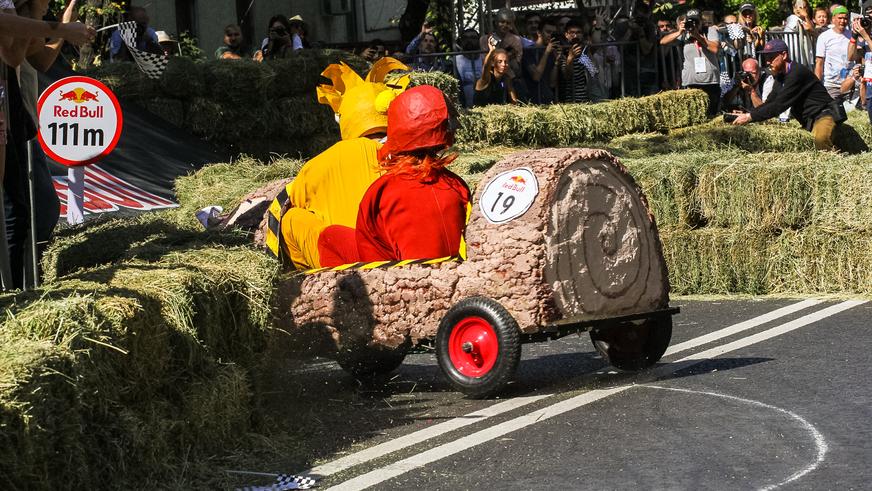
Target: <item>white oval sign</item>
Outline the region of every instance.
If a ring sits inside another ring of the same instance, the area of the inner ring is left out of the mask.
[[[538,194],[538,181],[530,168],[518,168],[499,174],[486,184],[479,201],[480,209],[489,222],[496,224],[505,223],[521,216],[529,209]]]
[[[38,105],[39,129],[38,138],[43,149],[50,158],[66,166],[81,166],[96,162],[110,153],[115,147],[121,135],[123,122],[121,109],[116,97],[103,83],[87,77],[75,76],[62,79],[53,84],[41,94]]]

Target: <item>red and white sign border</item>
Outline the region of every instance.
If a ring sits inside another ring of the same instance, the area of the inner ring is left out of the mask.
[[[116,96],[107,86],[98,80],[89,77],[81,76],[71,76],[59,80],[49,86],[43,93],[38,101],[37,110],[37,114],[40,113],[43,105],[49,96],[54,93],[61,86],[73,83],[85,83],[93,85],[101,89],[113,104],[117,115],[117,128],[112,140],[105,150],[98,155],[83,161],[75,161],[63,158],[56,154],[46,143],[43,138],[41,130],[38,133],[38,138],[40,145],[48,157],[59,163],[69,167],[75,167],[88,165],[101,160],[114,150],[121,136],[123,128],[123,116],[120,105]]]

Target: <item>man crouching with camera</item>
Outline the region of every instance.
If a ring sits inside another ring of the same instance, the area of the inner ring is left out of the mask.
[[[746,110],[761,106],[771,91],[774,82],[773,78],[761,72],[758,61],[753,58],[749,58],[742,62],[742,71],[736,73],[732,82],[732,87],[723,95],[722,106],[729,109],[741,109]]]
[[[762,53],[772,76],[776,78],[776,83],[764,104],[736,117],[732,124],[740,125],[767,120],[778,115],[789,108],[793,117],[807,130],[813,132],[815,145],[818,150],[833,150],[833,132],[837,125],[847,119],[842,105],[831,98],[821,82],[810,69],[799,63],[790,61],[787,44],[781,39],[773,39],[766,43]]]

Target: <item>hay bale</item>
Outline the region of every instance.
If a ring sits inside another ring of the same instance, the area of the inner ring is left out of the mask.
[[[101,80],[118,98],[135,100],[151,99],[160,95],[159,84],[145,75],[135,63],[129,62],[105,63],[100,67],[92,70],[86,71],[84,75]]]
[[[188,99],[196,97],[204,97],[207,93],[203,63],[197,62],[188,58],[182,57],[171,57],[166,69],[159,82],[162,92],[171,97],[179,99]]]
[[[50,488],[55,476],[73,475],[75,470],[88,471],[82,456],[87,435],[82,435],[81,413],[74,410],[78,404],[75,385],[65,375],[70,373],[73,357],[71,352],[48,341],[34,341],[12,338],[0,331],[0,429],[0,473],[5,488],[12,489],[25,489]],[[63,452],[63,458],[57,458],[60,448]],[[58,486],[64,481],[57,480]]]
[[[272,103],[276,110],[277,118],[276,124],[280,128],[282,137],[298,139],[312,137],[327,132],[336,126],[333,112],[330,107],[319,103],[314,93],[295,97],[279,99]]]
[[[703,109],[701,114],[695,110],[699,105],[707,104],[707,98],[703,92],[694,90],[677,91],[640,98],[629,98],[595,104],[561,104],[546,106],[517,106],[495,105],[471,109],[463,118],[457,137],[459,143],[486,143],[494,145],[554,146],[587,144],[593,142],[604,142],[628,133],[670,129],[697,124],[705,121]],[[659,114],[664,111],[672,111],[669,115]]]
[[[676,294],[823,294],[828,293],[869,294],[872,290],[872,232],[867,228],[840,228],[812,226],[799,230],[777,231],[759,228],[706,228],[691,230],[681,227],[665,227],[661,229],[665,257],[669,266],[670,283]]]
[[[704,228],[696,230],[673,226],[660,228],[664,256],[668,266],[670,284],[673,292],[680,295],[693,294],[722,294],[733,293],[764,294],[770,292],[768,261],[769,247],[776,236],[769,230],[725,228]]]
[[[772,292],[784,293],[793,292],[811,293],[868,294],[872,293],[872,232],[867,225],[862,228],[810,227],[797,231],[785,231],[773,240],[770,250],[770,287]]]
[[[697,192],[699,167],[709,161],[708,155],[692,154],[686,156],[672,155],[665,158],[659,157],[626,161],[627,167],[645,193],[658,225],[680,225],[694,228],[706,225],[702,214]]]
[[[40,291],[5,298],[6,321],[0,335],[0,406],[2,454],[0,470],[7,482],[21,488],[44,487],[103,488],[127,481],[138,482],[166,473],[173,474],[190,461],[214,457],[214,450],[244,435],[251,425],[250,391],[247,371],[257,361],[270,325],[274,282],[279,270],[274,261],[251,249],[204,248],[165,256],[155,263],[138,262],[87,271]]]
[[[184,102],[178,99],[164,98],[153,98],[140,101],[140,103],[146,110],[179,128],[184,128],[186,120],[186,107]]]
[[[247,110],[251,111],[253,107],[259,107],[263,105],[266,99],[266,92],[276,74],[269,64],[255,62],[251,60],[242,59],[240,60],[211,60],[203,63],[204,75],[208,96],[211,100],[219,102],[231,111],[236,110],[241,113]]]
[[[453,75],[437,71],[424,72],[420,71],[412,71],[410,76],[411,80],[409,86],[412,87],[420,85],[431,85],[436,87],[441,90],[456,107],[461,107],[460,99],[460,90],[459,81]]]
[[[267,62],[275,74],[267,91],[267,97],[271,100],[299,96],[306,96],[315,97],[317,87],[322,80],[321,73],[326,67],[315,57],[301,54],[282,59],[267,60]]]
[[[246,106],[225,101],[219,102],[203,98],[195,98],[190,100],[185,112],[186,116],[185,127],[195,134],[207,140],[232,145],[251,139],[263,138],[281,129],[271,127],[270,122],[276,118],[270,112],[275,110],[269,105],[250,105]]]
[[[192,175],[180,177],[176,181],[175,189],[180,205],[176,216],[179,222],[197,225],[194,215],[198,209],[211,205],[221,205],[226,211],[235,208],[249,192],[271,181],[295,176],[302,164],[301,160],[282,159],[266,164],[248,157],[243,157],[237,161],[229,163],[207,165]]]

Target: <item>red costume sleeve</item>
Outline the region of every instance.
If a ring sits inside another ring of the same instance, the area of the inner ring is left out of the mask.
[[[470,199],[470,192],[465,182],[458,176],[448,171],[443,171],[434,183],[422,183],[415,179],[404,176],[386,175],[375,181],[366,192],[360,206],[356,229],[357,246],[361,261],[372,261],[435,258],[457,255],[466,219],[466,209]]]

